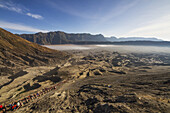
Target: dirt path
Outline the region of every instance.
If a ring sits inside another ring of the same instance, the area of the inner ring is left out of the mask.
[[[104,112],[120,112],[135,113],[146,112],[150,111],[154,113],[159,112],[163,112],[168,113],[170,108],[169,85],[170,73],[165,73],[161,74],[139,75],[127,75],[123,76],[121,75],[115,76],[111,75],[105,76],[95,76],[89,77],[75,81],[70,81],[64,84],[58,89],[46,94],[35,102],[28,105],[15,112],[19,113],[21,112],[26,113],[31,112],[35,113],[50,112],[54,113],[59,112],[63,113],[80,112],[95,112],[99,113]]]
[[[12,99],[16,97],[16,95],[17,95],[24,90],[23,88],[22,90],[23,86],[29,83],[35,84],[34,83],[37,81],[32,81],[33,78],[39,75],[42,75],[47,72],[55,68],[56,67],[52,67],[42,66],[40,67],[34,67],[28,68],[23,70],[23,72],[27,72],[27,73],[22,75],[22,76],[19,77],[14,79],[11,83],[1,88],[0,93],[1,94],[0,98],[0,102],[2,102],[8,99]],[[21,90],[18,91],[18,89],[21,89]]]

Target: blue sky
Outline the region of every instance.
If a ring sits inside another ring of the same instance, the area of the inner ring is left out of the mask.
[[[13,33],[32,33],[41,32],[58,31],[62,31],[70,33],[83,33],[102,34],[108,37],[112,36],[121,37],[137,36],[138,37],[156,37],[161,39],[170,41],[170,0],[0,0],[0,27],[1,27]]]

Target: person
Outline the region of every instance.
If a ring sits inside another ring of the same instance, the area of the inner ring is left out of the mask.
[[[16,110],[17,106],[16,107],[16,102],[12,104],[12,111]]]
[[[30,96],[26,97],[27,103],[30,101],[30,97],[28,97]]]
[[[24,104],[22,100],[20,102],[21,106],[24,106]]]
[[[48,88],[45,88],[46,94],[48,92]]]
[[[27,97],[25,97],[26,103],[30,102],[29,101]]]
[[[38,92],[39,96],[41,96],[41,91]]]
[[[23,100],[22,98],[22,103],[23,105],[27,103],[26,102],[25,97]]]
[[[20,100],[19,100],[16,105],[17,105],[17,109],[19,109],[21,106]]]
[[[12,104],[10,104],[6,107],[9,109],[6,110],[11,111],[12,111]]]
[[[109,84],[108,87],[111,88],[113,86]]]
[[[31,100],[31,96],[30,95],[26,98],[30,101]]]
[[[6,113],[6,107],[8,106],[4,105],[2,109],[3,113]]]
[[[35,99],[36,98],[37,98],[35,93],[34,95],[33,93]]]
[[[0,113],[3,113],[3,105],[0,105]]]
[[[44,94],[47,93],[46,89],[43,90]]]
[[[33,95],[30,95],[31,100],[33,100]]]
[[[43,95],[43,91],[41,89],[40,93],[41,97]]]
[[[47,88],[43,89],[45,90],[45,93],[47,93]]]
[[[2,110],[3,106],[4,105],[0,105],[0,110]]]
[[[37,97],[39,97],[39,93],[38,92],[36,93]]]

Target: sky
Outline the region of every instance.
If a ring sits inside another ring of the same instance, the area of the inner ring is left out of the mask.
[[[81,33],[102,34],[106,37],[116,36],[117,37],[154,37],[168,41],[170,41],[170,0],[0,0],[0,27],[1,27],[13,33],[23,34],[24,33],[51,32],[49,31],[63,31],[69,33]]]

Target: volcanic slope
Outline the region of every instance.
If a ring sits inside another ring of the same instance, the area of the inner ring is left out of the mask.
[[[65,53],[59,51],[46,48],[34,43],[28,41],[9,32],[1,28],[0,29],[0,73],[1,71],[0,76],[5,75],[17,73],[13,70],[17,70],[24,67],[45,65],[49,65],[58,63],[58,64],[67,59],[69,55]]]
[[[57,113],[169,113],[170,108],[169,97],[169,81],[170,73],[163,73],[165,74],[137,75],[131,75],[121,76],[123,75],[115,76],[111,75],[103,76],[98,76],[90,77],[82,79],[72,82],[68,82],[62,86],[59,90],[55,90],[38,99],[35,103],[30,103],[15,112],[18,113]]]

